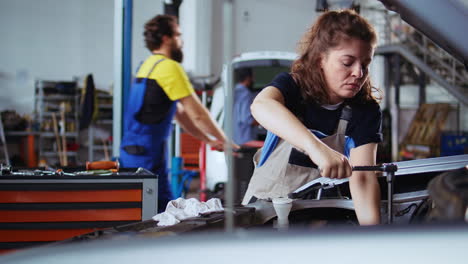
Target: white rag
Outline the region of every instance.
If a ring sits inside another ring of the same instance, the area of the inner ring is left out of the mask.
[[[207,213],[223,211],[224,209],[219,198],[212,198],[205,202],[201,202],[194,198],[187,199],[181,198],[177,198],[176,200],[172,200],[168,203],[165,211],[156,215],[152,217],[153,220],[158,221],[158,226],[167,226],[174,225],[179,223],[183,220],[188,218],[195,217],[199,216],[200,214]]]

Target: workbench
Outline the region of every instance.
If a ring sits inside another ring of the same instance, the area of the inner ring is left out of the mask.
[[[85,168],[64,168],[65,174],[57,174],[39,175],[40,170],[23,171],[23,176],[19,170],[16,175],[0,175],[0,253],[26,247],[29,247],[66,239],[79,235],[110,227],[148,220],[157,213],[157,191],[158,177],[147,170],[141,169],[136,174],[136,169],[120,169],[118,173],[110,173],[106,175],[76,175],[72,176],[74,171],[83,171]]]

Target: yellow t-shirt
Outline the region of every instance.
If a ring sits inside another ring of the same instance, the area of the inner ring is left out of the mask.
[[[194,90],[185,71],[179,63],[160,54],[155,54],[148,58],[141,66],[136,76],[138,78],[146,78],[155,80],[165,93],[170,100],[174,101],[185,97],[193,93]],[[160,62],[154,67],[155,63],[163,58],[164,60]]]
[[[175,101],[193,94],[194,90],[185,72],[179,63],[160,54],[156,54],[149,57],[140,67],[137,73],[135,82],[145,82],[146,90],[141,108],[136,115],[135,118],[140,122],[148,124],[155,124],[160,122],[165,119],[174,105]]]

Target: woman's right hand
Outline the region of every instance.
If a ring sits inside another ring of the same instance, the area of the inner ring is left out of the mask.
[[[311,159],[318,167],[320,171],[320,174],[324,177],[335,179],[340,179],[350,177],[352,173],[352,168],[350,164],[348,159],[342,154],[338,152],[323,144],[319,148],[319,149],[312,152],[308,152],[308,154]]]

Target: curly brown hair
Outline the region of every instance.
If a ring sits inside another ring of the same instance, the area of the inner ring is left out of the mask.
[[[146,23],[144,27],[144,31],[143,35],[146,46],[151,52],[156,49],[159,49],[162,43],[163,36],[167,36],[171,37],[174,36],[174,31],[175,27],[178,23],[177,17],[170,15],[157,15]]]
[[[301,88],[301,92],[303,99],[307,102],[315,101],[321,104],[326,104],[330,100],[323,72],[316,69],[320,69],[320,61],[323,55],[327,53],[329,49],[338,46],[342,40],[349,38],[356,38],[370,43],[374,48],[377,42],[377,35],[372,25],[364,18],[352,10],[341,10],[339,11],[329,11],[322,14],[306,33],[298,44],[298,51],[299,57],[294,62],[291,69],[291,73],[295,81]],[[381,99],[381,93],[380,89],[373,87],[369,78],[367,78],[359,92],[348,102],[362,102],[377,101]]]

